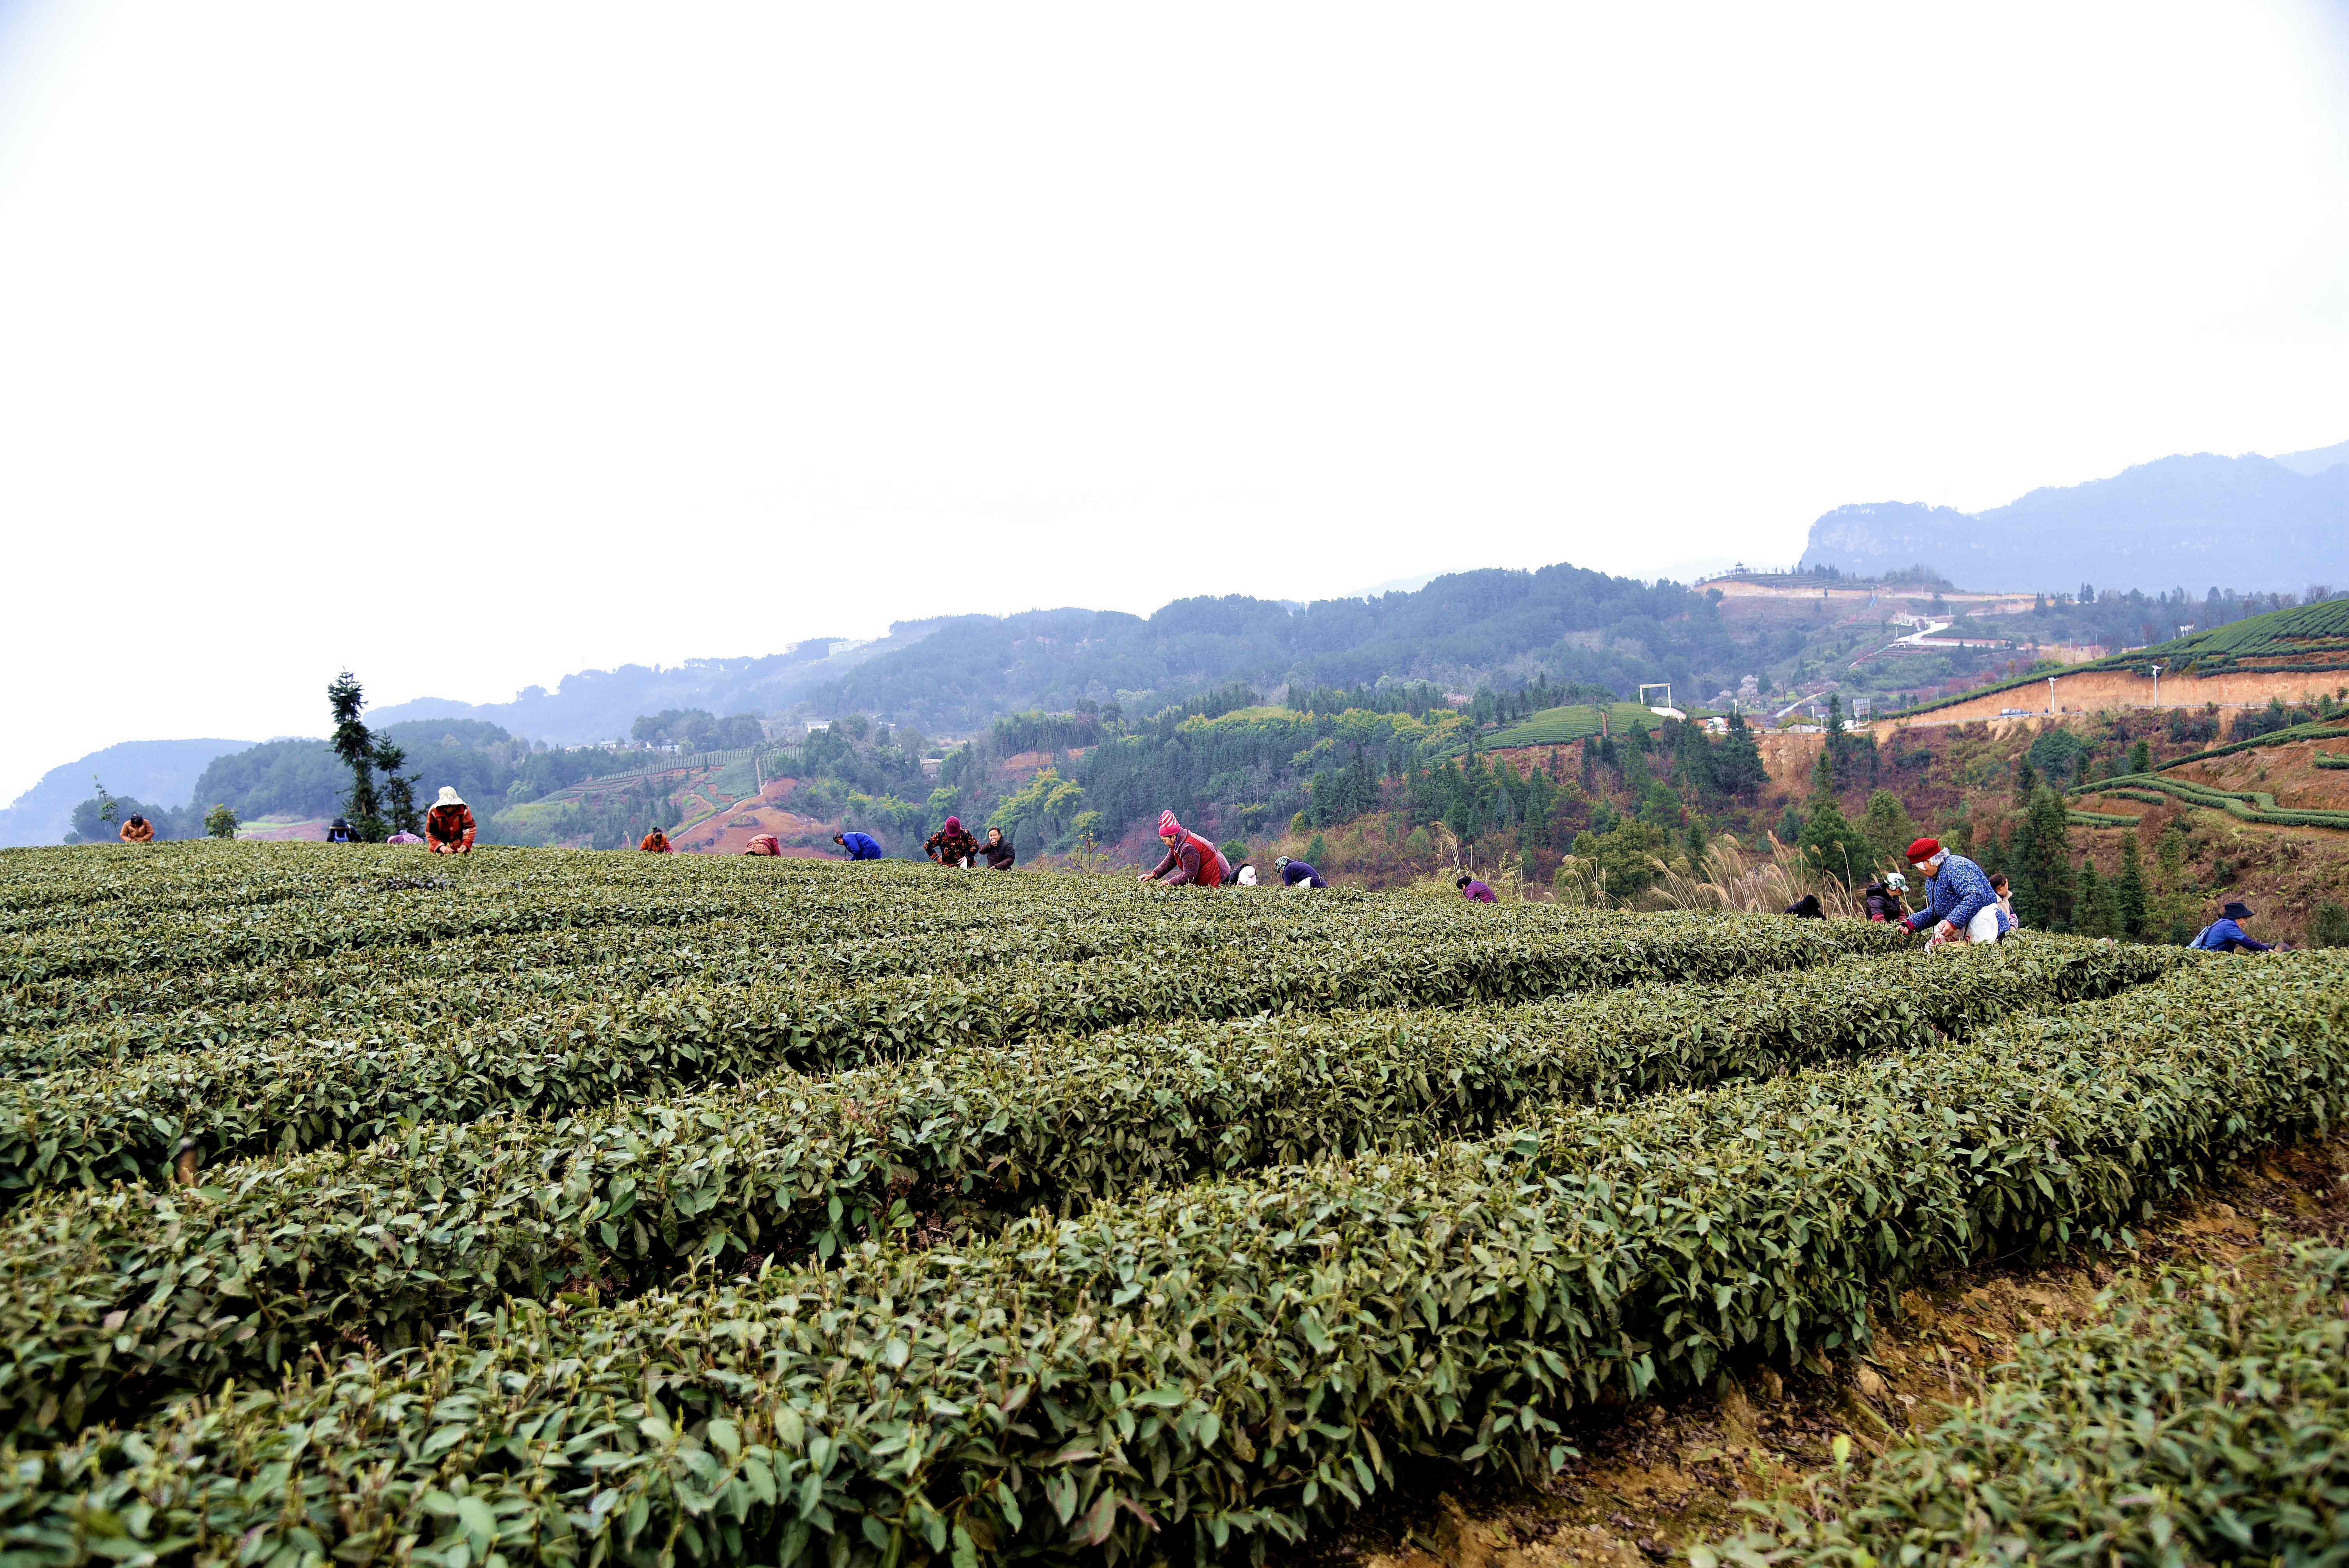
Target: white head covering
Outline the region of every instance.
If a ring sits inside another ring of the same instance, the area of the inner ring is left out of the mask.
[[[452,787],[444,785],[440,789],[435,807],[456,806],[462,806],[466,804]]]

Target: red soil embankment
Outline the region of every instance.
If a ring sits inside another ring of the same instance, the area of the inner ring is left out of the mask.
[[[722,811],[680,834],[672,835],[672,843],[680,852],[740,853],[758,833],[771,833],[781,840],[824,830],[825,823],[753,799]],[[831,858],[819,849],[797,847],[785,843],[783,855],[797,858]]]
[[[1798,796],[1808,794],[1813,769],[1825,743],[1826,735],[1755,731],[1755,739],[1772,785]],[[1553,752],[1557,754],[1558,766],[1566,777],[1578,776],[1578,742],[1495,748],[1483,754],[1487,759],[1508,758],[1522,772],[1536,768],[1549,770]]]
[[[2311,702],[2319,695],[2349,687],[2349,672],[2232,674],[2206,677],[2163,676],[2156,700],[2156,681],[2147,674],[2106,670],[2071,674],[2055,672],[2054,700],[2062,714],[2073,715],[2135,708],[2199,708],[2213,702],[2223,707],[2263,707],[2273,697],[2290,704]],[[2044,679],[2027,686],[1975,697],[1910,718],[1892,718],[1893,725],[1936,726],[1994,718],[2005,708],[2019,708],[2044,715],[2050,698]]]

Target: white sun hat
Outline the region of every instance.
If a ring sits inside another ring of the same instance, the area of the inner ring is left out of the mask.
[[[452,805],[462,806],[466,804],[452,787],[444,785],[440,789],[435,808]]]

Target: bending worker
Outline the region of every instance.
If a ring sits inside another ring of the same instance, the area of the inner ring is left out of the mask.
[[[2253,916],[2254,913],[2248,905],[2240,902],[2230,902],[2225,905],[2220,917],[2198,934],[2191,945],[2198,950],[2219,952],[2265,952],[2273,950],[2271,945],[2251,938],[2238,923]]]
[[[1278,857],[1276,863],[1285,888],[1304,887],[1309,889],[1326,889],[1330,885],[1314,866],[1302,861],[1285,857]]]
[[[134,814],[123,822],[119,830],[119,839],[124,843],[141,844],[153,842],[155,835],[153,827],[144,816]]]
[[[673,848],[662,829],[655,828],[643,837],[638,849],[646,852],[667,853],[673,852]]]
[[[1218,849],[1210,841],[1181,826],[1171,810],[1162,811],[1157,834],[1166,846],[1166,855],[1154,871],[1141,875],[1137,881],[1147,882],[1163,879],[1167,886],[1188,885],[1220,887],[1229,871]]]
[[[1908,912],[1905,901],[1907,883],[1905,876],[1896,872],[1868,884],[1864,892],[1864,903],[1868,920],[1878,923],[1892,923],[1904,919]]]
[[[1495,890],[1485,882],[1464,872],[1455,880],[1455,887],[1465,900],[1485,903],[1495,903],[1498,902]]]
[[[925,841],[924,848],[929,858],[939,864],[964,869],[969,868],[978,852],[978,844],[957,816],[948,816],[941,830]]]
[[[1932,928],[1932,942],[1995,943],[2004,933],[2002,912],[1987,876],[1973,860],[1947,851],[1934,838],[1920,838],[1908,846],[1908,859],[1928,880],[1929,906],[1900,922],[1911,933]]]
[[[875,861],[885,858],[881,846],[869,835],[860,830],[834,834],[834,842],[842,846],[851,861]]]
[[[425,820],[425,837],[429,851],[433,853],[462,855],[469,854],[476,837],[476,822],[468,807],[451,786],[440,787],[434,806],[427,812]]]

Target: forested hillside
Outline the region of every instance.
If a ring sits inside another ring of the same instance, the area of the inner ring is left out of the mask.
[[[1237,595],[1176,600],[1148,617],[1068,609],[951,623],[916,646],[874,659],[809,695],[814,711],[859,711],[934,731],[977,730],[999,715],[1030,707],[1067,710],[1081,699],[1144,714],[1199,691],[1238,681],[1263,690],[1423,680],[1464,692],[1483,684],[1513,688],[1544,671],[1552,681],[1586,682],[1625,692],[1640,681],[1671,681],[1688,687],[1734,685],[1746,667],[1708,596],[1671,583],[1647,583],[1557,564],[1531,572],[1495,570],[1445,575],[1413,592],[1295,605]]]

